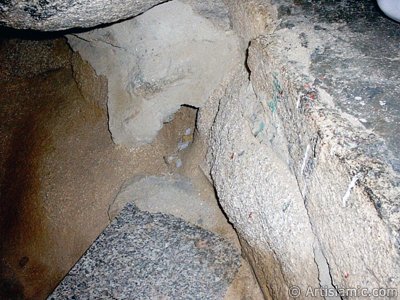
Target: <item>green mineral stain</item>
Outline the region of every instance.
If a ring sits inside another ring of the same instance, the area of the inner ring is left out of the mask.
[[[264,122],[261,121],[259,125],[259,127],[255,134],[256,137],[265,130],[266,126]]]
[[[283,90],[280,83],[278,78],[275,75],[274,77],[273,83],[274,87],[274,92],[276,92],[281,93]]]
[[[279,73],[275,72],[273,74],[273,94],[274,92],[273,98],[268,104],[269,107],[272,113],[276,112],[278,104],[279,100],[280,102],[281,94],[283,93],[283,89],[278,78],[278,74]]]
[[[271,100],[268,104],[269,107],[272,113],[276,113],[275,112],[277,109],[277,102],[273,100]]]

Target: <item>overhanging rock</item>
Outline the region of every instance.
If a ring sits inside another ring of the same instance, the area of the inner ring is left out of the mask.
[[[0,1],[0,24],[17,29],[28,29],[46,31],[56,31],[69,29],[78,27],[87,28],[114,22],[136,16],[146,11],[152,7],[168,0],[123,0],[109,1],[98,0],[86,1],[72,0],[68,1],[64,0],[55,0],[51,1],[41,0],[25,0],[23,1],[15,0]]]

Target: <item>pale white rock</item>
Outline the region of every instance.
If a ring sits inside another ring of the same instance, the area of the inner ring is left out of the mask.
[[[152,142],[164,123],[170,120],[174,113],[184,104],[199,108],[205,103],[224,77],[239,59],[237,38],[227,26],[226,14],[221,13],[221,4],[213,3],[219,13],[215,15],[206,11],[205,15],[201,15],[201,4],[188,2],[173,1],[158,6],[134,19],[104,28],[80,34],[67,36],[71,47],[93,66],[97,73],[108,77],[109,97],[108,103],[109,121],[109,128],[115,143],[133,147]]]

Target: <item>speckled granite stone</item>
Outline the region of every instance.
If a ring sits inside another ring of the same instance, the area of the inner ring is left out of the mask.
[[[140,211],[132,204],[128,204],[120,214],[100,236],[81,259],[64,279],[48,299],[222,299],[228,286],[233,279],[240,264],[240,255],[230,244],[218,236],[172,216],[161,214],[153,214]]]

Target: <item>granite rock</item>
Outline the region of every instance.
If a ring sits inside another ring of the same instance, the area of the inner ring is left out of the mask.
[[[17,29],[30,29],[44,31],[57,31],[80,27],[84,28],[88,28],[103,24],[113,23],[114,22],[136,16],[161,3],[167,0],[133,0],[125,1],[121,0],[113,1],[93,0],[95,1],[63,0],[25,0],[21,1],[17,0],[0,1],[0,24],[9,27]]]
[[[73,268],[48,299],[222,299],[229,285],[232,281],[240,265],[240,255],[234,247],[219,236],[174,217],[160,213],[154,214],[138,210],[134,204],[129,203],[112,223],[100,236],[81,259]]]

